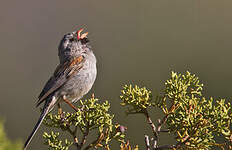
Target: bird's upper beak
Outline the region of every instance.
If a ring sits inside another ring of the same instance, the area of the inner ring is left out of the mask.
[[[87,38],[88,32],[81,34],[81,32],[85,29],[82,28],[76,32],[77,34],[77,39],[80,40],[84,38]]]

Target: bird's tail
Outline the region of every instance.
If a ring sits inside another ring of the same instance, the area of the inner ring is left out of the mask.
[[[40,126],[42,122],[47,114],[53,107],[55,103],[55,101],[54,96],[52,100],[48,102],[47,100],[45,103],[43,109],[38,121],[37,122],[34,128],[33,129],[33,130],[30,135],[26,141],[24,145],[24,150],[28,149],[27,148],[27,147],[35,134]]]

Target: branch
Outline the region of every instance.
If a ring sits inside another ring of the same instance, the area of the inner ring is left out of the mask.
[[[165,124],[169,115],[170,114],[166,114],[163,118],[162,120],[158,119],[158,123],[157,132],[159,133],[160,132],[164,132],[164,130],[161,131],[162,126]],[[166,130],[165,129],[165,131],[166,131]],[[167,130],[167,132],[168,132],[168,131]]]
[[[162,132],[165,133],[166,131],[166,133],[170,131],[167,129],[162,129],[158,132]]]
[[[81,150],[82,146],[85,144],[87,136],[88,136],[89,132],[89,126],[87,126],[85,132],[84,131],[83,136],[80,144],[78,145],[77,150]]]
[[[176,145],[163,145],[165,146],[160,146],[154,150],[162,150],[171,149],[175,149],[176,147]]]
[[[146,147],[147,149],[145,150],[150,150],[150,147],[149,138],[146,134],[145,136],[145,141]]]
[[[166,145],[160,146],[156,148],[153,149],[157,150],[161,150],[172,149],[176,149],[187,142],[189,140],[190,136],[187,136],[185,137],[183,142],[179,142],[175,145]]]
[[[150,124],[154,137],[154,144],[155,142],[154,146],[156,149],[157,145],[158,139],[158,134],[156,126],[155,126],[150,117],[146,109],[144,112],[144,113],[147,119],[148,124]]]
[[[179,143],[176,145],[169,145],[159,146],[159,147],[157,146],[158,140],[159,136],[158,138],[160,132],[170,132],[167,130],[161,130],[162,126],[165,124],[170,113],[166,114],[162,119],[163,120],[159,119],[158,120],[158,126],[156,127],[154,123],[152,121],[149,115],[147,110],[145,108],[144,113],[145,117],[146,115],[147,121],[150,125],[154,136],[151,141],[153,142],[152,150],[153,149],[158,150],[169,149],[173,149],[181,145],[185,143],[188,139],[185,140],[184,143],[183,142]],[[145,136],[145,142],[147,149],[148,150],[150,150],[150,141],[148,136],[146,134]],[[169,108],[172,109],[172,108],[173,107]]]
[[[176,149],[187,142],[189,140],[190,136],[187,136],[185,137],[183,142],[179,142],[175,145],[166,145],[160,146],[156,148],[153,149],[157,150],[161,150],[172,149]]]
[[[104,135],[102,132],[98,137],[97,139],[92,142],[86,147],[85,146],[84,150],[87,150],[95,146],[101,142],[104,137]]]

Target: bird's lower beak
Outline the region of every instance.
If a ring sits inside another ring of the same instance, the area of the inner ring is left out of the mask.
[[[82,28],[76,32],[77,34],[77,39],[79,40],[85,38],[87,38],[88,32],[81,34],[81,32],[85,29]]]

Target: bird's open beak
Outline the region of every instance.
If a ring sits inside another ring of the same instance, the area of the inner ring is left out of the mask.
[[[85,38],[87,38],[88,32],[81,34],[81,33],[84,29],[82,27],[81,29],[77,31],[77,39],[79,40]]]

